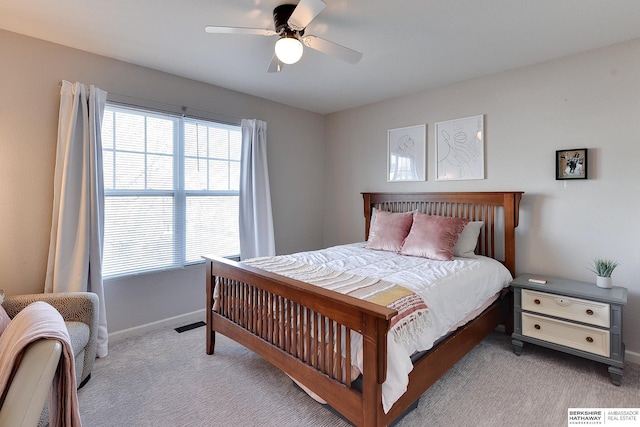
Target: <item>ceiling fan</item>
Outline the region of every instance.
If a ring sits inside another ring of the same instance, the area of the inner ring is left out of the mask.
[[[276,7],[273,12],[274,29],[266,29],[239,27],[217,26],[208,26],[204,28],[207,33],[229,34],[241,34],[271,36],[278,35],[279,37],[275,45],[275,52],[268,67],[267,72],[280,72],[284,64],[293,64],[300,60],[303,53],[303,45],[328,55],[336,57],[351,64],[356,64],[362,57],[362,53],[313,35],[305,35],[305,30],[309,23],[325,8],[326,4],[321,0],[300,0],[297,5],[285,4]]]

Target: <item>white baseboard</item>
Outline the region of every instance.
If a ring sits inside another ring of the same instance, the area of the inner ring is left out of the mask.
[[[130,337],[139,336],[152,331],[164,328],[183,326],[183,325],[200,321],[204,321],[206,309],[202,309],[194,312],[184,314],[138,326],[120,331],[117,331],[109,334],[109,343],[115,343]]]
[[[167,327],[176,327],[204,320],[205,316],[205,309],[200,310],[169,318],[139,326],[115,332],[109,334],[109,343],[115,343],[130,337],[143,335],[144,334],[159,329]],[[640,364],[640,353],[626,350],[625,353],[625,361],[636,364]],[[501,324],[497,329],[504,332],[504,328]]]
[[[625,362],[628,362],[636,364],[640,364],[640,353],[636,352],[628,351],[629,350],[625,351]]]

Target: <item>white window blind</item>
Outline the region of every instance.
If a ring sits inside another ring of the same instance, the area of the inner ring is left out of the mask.
[[[103,274],[108,277],[174,268],[202,261],[201,255],[237,256],[239,252],[238,205],[241,141],[241,128],[238,126],[107,104],[102,127],[103,157],[105,185],[105,224]]]

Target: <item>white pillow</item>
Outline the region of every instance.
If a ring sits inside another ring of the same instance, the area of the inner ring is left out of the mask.
[[[454,256],[471,258],[475,257],[475,249],[477,245],[479,236],[481,229],[484,224],[483,221],[470,221],[465,227],[459,236],[454,247]]]
[[[376,217],[378,209],[374,207],[372,208],[372,212],[370,220],[370,231],[373,226],[375,222]]]

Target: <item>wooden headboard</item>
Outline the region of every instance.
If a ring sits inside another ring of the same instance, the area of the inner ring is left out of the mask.
[[[373,208],[393,212],[401,212],[418,211],[426,214],[453,217],[460,217],[475,221],[483,221],[484,225],[481,231],[476,253],[500,260],[515,277],[515,229],[518,225],[519,219],[519,206],[523,192],[430,192],[410,193],[364,192],[365,239],[368,239]]]

